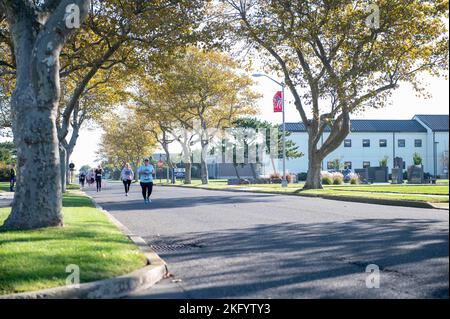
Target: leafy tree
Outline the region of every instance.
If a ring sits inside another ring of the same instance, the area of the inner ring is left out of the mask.
[[[255,113],[255,101],[259,96],[251,90],[252,82],[250,78],[239,71],[239,65],[230,57],[216,50],[206,51],[197,48],[191,47],[172,62],[171,66],[158,75],[158,96],[153,100],[154,104],[166,105],[166,109],[170,109],[170,114],[184,125],[183,126],[197,134],[202,152],[201,159],[201,175],[203,184],[207,184],[209,179],[206,159],[211,141],[222,128],[230,126],[232,122],[241,116]],[[149,114],[154,114],[149,107]]]
[[[222,0],[220,12],[231,37],[242,47],[242,41],[256,48],[259,56],[266,64],[266,70],[282,74],[284,81],[294,97],[296,106],[308,134],[308,175],[305,188],[322,188],[320,176],[322,160],[343,142],[350,130],[350,115],[370,107],[378,108],[384,105],[392,91],[402,83],[410,83],[418,93],[424,93],[421,83],[423,71],[435,76],[447,75],[448,69],[448,31],[446,25],[448,18],[448,1],[436,0],[429,1],[411,0],[380,0],[376,2],[378,10],[366,13],[371,1],[340,0],[336,1],[320,0],[296,1]],[[319,143],[324,132],[328,127],[331,132],[323,144]]]
[[[111,164],[118,168],[122,168],[125,163],[130,163],[135,171],[144,158],[153,153],[156,143],[156,141],[146,128],[148,124],[145,120],[130,113],[123,117],[113,114],[102,121],[102,127],[104,131],[101,141],[100,147],[98,154],[106,163]]]
[[[270,157],[274,173],[277,173],[277,170],[274,159],[283,159],[283,133],[278,126],[266,121],[262,121],[256,118],[250,117],[245,117],[239,119],[234,122],[234,127],[241,128],[250,128],[254,130],[260,130],[264,129],[266,134],[265,148],[267,153]],[[292,133],[290,132],[286,132],[286,149],[285,147],[286,155],[286,159],[294,159],[299,158],[305,155],[299,151],[299,148],[293,140],[289,139]],[[276,139],[278,154],[271,154],[270,152],[272,143],[271,138],[273,138],[270,134],[271,129],[277,131],[277,141]]]
[[[10,142],[2,142],[4,143],[0,143],[0,162],[7,164],[11,164],[15,163],[15,160],[17,152],[14,143]]]
[[[90,0],[63,0],[59,1],[49,0],[36,1],[18,0],[0,0],[0,22],[7,21],[13,55],[5,62],[1,56],[3,66],[6,62],[8,69],[13,59],[15,63],[15,88],[11,98],[11,106],[14,140],[17,147],[18,167],[18,180],[11,213],[3,225],[4,229],[29,229],[62,225],[63,221],[61,212],[62,204],[58,150],[58,139],[56,131],[56,114],[58,110],[60,91],[59,75],[60,67],[60,54],[68,38],[77,31],[88,13],[90,6]],[[5,28],[1,28],[3,37]]]

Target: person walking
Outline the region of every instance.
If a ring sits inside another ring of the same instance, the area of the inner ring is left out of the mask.
[[[91,169],[91,170],[88,174],[87,178],[87,182],[89,187],[95,182],[95,173],[93,169]]]
[[[15,164],[13,164],[11,165],[10,174],[10,192],[14,192],[14,188],[16,180],[17,172],[16,174]]]
[[[79,177],[79,182],[82,190],[84,188],[86,179],[87,178],[85,172],[83,171],[81,171]]]
[[[99,165],[97,169],[95,171],[95,179],[97,190],[97,192],[101,192],[102,184],[102,177],[103,171],[101,165]]]
[[[150,197],[152,193],[153,189],[153,175],[155,172],[155,170],[153,166],[150,162],[149,158],[145,158],[144,160],[144,164],[138,169],[137,173],[139,177],[142,190],[142,194],[144,198],[144,203],[147,204],[151,203],[151,201]]]
[[[123,168],[121,174],[121,179],[123,182],[125,190],[125,196],[129,196],[128,195],[130,188],[131,183],[134,178],[134,173],[129,163],[126,163]]]

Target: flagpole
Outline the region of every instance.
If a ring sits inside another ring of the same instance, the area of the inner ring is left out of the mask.
[[[288,184],[286,172],[286,134],[285,113],[285,84],[281,82],[282,86],[282,109],[283,133],[282,137],[283,141],[283,168],[282,187],[284,188],[288,187]]]
[[[286,173],[286,135],[285,114],[285,89],[286,85],[285,83],[281,83],[275,80],[269,76],[265,74],[260,74],[259,73],[251,75],[254,77],[266,77],[282,87],[282,121],[283,121],[282,125],[283,133],[282,137],[283,149],[283,170],[282,183],[282,187],[288,187],[288,183]]]

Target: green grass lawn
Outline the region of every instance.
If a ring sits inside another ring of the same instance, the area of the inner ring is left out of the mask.
[[[37,290],[64,285],[67,277],[66,269],[68,265],[74,264],[80,266],[80,278],[82,283],[105,279],[129,273],[144,266],[146,262],[146,258],[133,243],[120,232],[108,219],[103,213],[94,207],[90,199],[82,195],[74,194],[65,194],[64,199],[64,220],[65,226],[61,228],[52,228],[30,231],[20,231],[0,232],[0,294],[9,294]],[[0,226],[10,213],[10,208],[2,208],[0,212]]]
[[[200,180],[194,180],[191,187],[210,189],[246,189],[261,192],[303,195],[323,195],[335,197],[352,197],[397,200],[402,200],[437,203],[449,203],[449,190],[448,185],[353,185],[348,184],[336,186],[334,185],[326,185],[323,190],[303,190],[303,184],[290,184],[288,188],[283,188],[279,185],[270,184],[252,185],[228,186],[226,180],[210,180],[210,185],[202,185]],[[176,186],[184,186],[181,182],[177,182]]]

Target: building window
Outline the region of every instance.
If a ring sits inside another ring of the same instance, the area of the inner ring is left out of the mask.
[[[348,148],[352,147],[352,140],[350,139],[346,139],[344,142],[344,147]]]
[[[398,147],[403,148],[406,146],[406,142],[405,139],[399,139],[398,142]]]
[[[422,139],[416,139],[415,142],[415,147],[417,148],[421,148],[422,146]]]
[[[327,169],[330,170],[334,170],[335,166],[335,162],[334,161],[331,161],[327,162]]]
[[[369,168],[370,166],[370,162],[368,161],[364,161],[363,164],[363,168]]]
[[[385,139],[380,139],[379,144],[379,146],[385,148],[383,147],[387,147],[387,140]]]
[[[363,142],[363,147],[367,148],[370,147],[370,140],[368,139],[364,139]]]
[[[347,161],[347,162],[344,163],[344,169],[350,169],[351,171],[352,167],[352,162]]]

